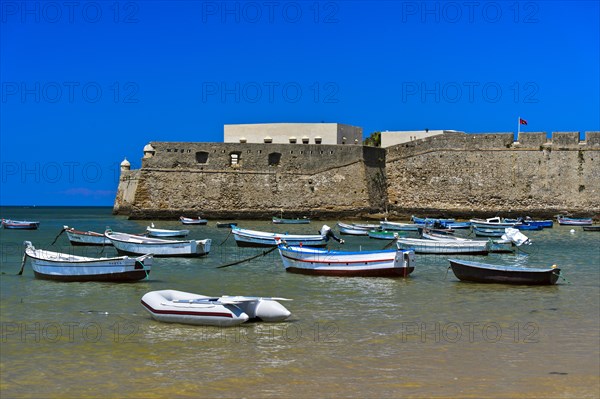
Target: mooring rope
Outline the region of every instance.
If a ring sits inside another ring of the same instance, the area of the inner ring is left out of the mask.
[[[227,236],[219,245],[220,246],[222,246],[228,239],[232,233],[233,228],[232,230],[231,228]]]
[[[223,268],[239,264],[250,261],[257,258],[261,256],[265,256],[273,251],[278,248],[276,246],[266,251],[264,251],[264,250],[260,253],[251,257],[241,260],[223,265],[216,267],[219,268]]]
[[[59,237],[66,231],[66,227],[63,227],[63,228],[55,238],[53,242],[49,245],[51,246],[54,245]]]

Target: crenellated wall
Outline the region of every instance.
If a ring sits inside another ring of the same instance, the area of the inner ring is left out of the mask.
[[[586,132],[586,142],[579,142],[579,132],[556,132],[549,141],[544,133],[521,133],[517,142],[513,142],[511,133],[481,134],[458,134],[438,136],[389,148],[387,154],[387,166],[389,211],[403,215],[415,213],[455,215],[508,213],[537,215],[549,217],[557,213],[600,214],[600,157],[599,132]]]
[[[114,212],[127,214],[134,218],[171,218],[185,214],[219,218],[262,218],[283,213],[286,217],[322,215],[354,215],[358,212],[375,212],[386,205],[385,150],[360,146],[329,145],[224,143],[191,143],[151,142],[155,152],[154,156],[143,159],[133,200],[129,209],[121,204],[126,195],[117,196]],[[118,192],[129,193],[127,182],[131,178],[125,173]]]
[[[447,133],[390,147],[386,149],[362,146],[334,145],[152,142],[153,156],[143,157],[141,170],[122,172],[114,212],[136,218],[171,218],[183,215],[201,215],[211,218],[265,218],[282,213],[286,217],[308,216],[325,218],[379,216],[385,213],[390,217],[408,216],[412,214],[457,216],[505,214],[525,214],[548,217],[565,212],[574,215],[600,215],[600,132],[586,132],[584,141],[579,141],[579,132],[555,132],[549,140],[546,133],[521,133],[516,142],[512,133],[467,134],[458,132]]]

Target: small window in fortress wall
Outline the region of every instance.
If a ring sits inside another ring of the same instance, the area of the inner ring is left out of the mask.
[[[278,166],[280,163],[281,157],[281,153],[273,152],[275,153],[270,153],[268,156],[268,165],[271,166]]]
[[[232,152],[234,153],[230,153],[230,166],[234,166],[235,167],[240,165],[241,159],[241,152]]]
[[[209,154],[208,152],[200,151],[198,152],[196,152],[196,161],[197,163],[206,164],[208,160]]]

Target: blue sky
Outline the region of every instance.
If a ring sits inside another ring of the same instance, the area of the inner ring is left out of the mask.
[[[223,141],[223,124],[279,122],[338,122],[364,127],[365,137],[377,130],[455,129],[470,132],[516,132],[518,115],[528,121],[523,131],[600,131],[599,1],[483,1],[471,2],[371,1],[268,1],[246,2],[198,1],[0,1],[0,6],[0,79],[3,87],[0,102],[0,205],[112,205],[118,181],[118,165],[125,156],[138,169],[143,147],[148,141]]]

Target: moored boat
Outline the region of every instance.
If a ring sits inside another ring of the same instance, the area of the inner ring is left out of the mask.
[[[453,218],[425,218],[417,217],[413,215],[411,219],[415,224],[430,225],[435,223],[444,224],[454,223],[457,221]]]
[[[152,254],[157,257],[193,257],[207,255],[210,251],[211,243],[211,239],[197,240],[168,240],[135,235],[126,233],[114,232],[108,229],[104,234],[112,243],[119,253],[126,254]]]
[[[393,240],[399,235],[405,236],[407,234],[405,233],[400,233],[392,231],[382,230],[369,230],[368,233],[369,238],[376,239],[389,240]]]
[[[472,226],[472,230],[475,235],[481,237],[501,237],[504,233],[504,229],[500,229],[496,228],[492,229],[485,228],[481,228],[476,226]]]
[[[106,258],[95,258],[55,252],[35,248],[31,242],[26,241],[25,255],[30,261],[36,278],[61,281],[99,281],[122,282],[130,282],[147,278],[150,272],[153,259],[152,255],[148,254],[133,258],[126,256]]]
[[[509,253],[514,252],[514,248],[513,242],[509,239],[490,239],[486,241],[476,240],[472,240],[465,238],[458,237],[445,235],[441,235],[430,231],[427,229],[423,229],[420,233],[422,238],[437,241],[459,241],[466,242],[464,241],[479,242],[486,242],[488,245],[488,249],[490,253]]]
[[[3,228],[8,229],[19,229],[34,230],[39,228],[40,222],[38,221],[11,220],[11,219],[1,219],[1,224]]]
[[[250,320],[256,320],[268,322],[278,322],[286,319],[292,314],[277,301],[289,299],[281,298],[253,297],[241,296],[230,296],[212,297],[173,290],[162,290],[145,293],[140,302],[155,320],[168,323],[176,323],[198,325],[208,325],[224,327],[235,326]]]
[[[560,216],[557,216],[557,220],[560,226],[561,225],[582,226],[590,225],[594,224],[592,218],[572,218]]]
[[[380,222],[380,227],[382,230],[395,231],[418,231],[418,227],[423,227],[423,225],[411,223],[406,223],[392,222],[385,220]]]
[[[488,243],[484,241],[461,241],[455,240],[437,241],[425,239],[402,238],[398,238],[396,242],[399,249],[413,249],[415,253],[422,254],[468,254],[487,255],[489,252]]]
[[[498,216],[493,218],[483,219],[470,219],[470,224],[474,227],[489,229],[504,229],[508,227],[515,227],[521,224],[520,222],[506,222]]]
[[[454,274],[459,280],[464,281],[483,283],[517,284],[522,285],[551,285],[556,283],[560,275],[560,269],[555,267],[541,269],[539,268],[534,268],[511,266],[502,266],[470,261],[454,259],[448,259]]]
[[[281,243],[278,247],[284,268],[289,272],[303,274],[334,276],[363,277],[405,277],[414,271],[415,263],[414,250],[399,250],[362,251],[356,252],[320,249],[286,245]]]
[[[311,220],[310,219],[305,217],[303,218],[294,218],[296,219],[288,218],[276,217],[272,217],[272,223],[275,224],[309,224]]]
[[[180,230],[160,229],[154,227],[154,223],[146,228],[147,235],[151,237],[184,237],[189,234],[189,230],[184,229]]]
[[[245,229],[233,225],[231,232],[234,236],[236,243],[239,247],[273,247],[277,246],[277,240],[285,241],[289,245],[300,245],[316,247],[325,247],[331,237],[342,244],[344,241],[336,237],[327,225],[323,225],[320,231],[320,234],[312,235],[281,233],[267,232]]]
[[[523,217],[520,218],[514,219],[504,219],[505,222],[520,222],[524,223],[528,225],[540,226],[543,228],[552,228],[553,226],[553,220],[545,219],[547,220],[536,220],[529,217],[521,218]]]
[[[65,225],[62,232],[66,232],[70,243],[74,246],[112,246],[112,242],[107,238],[103,234],[91,231],[80,231],[73,228]]]
[[[180,220],[182,224],[191,225],[206,225],[208,222],[208,220],[200,218],[201,217],[195,218],[190,218],[182,216],[181,215]]]
[[[471,227],[471,222],[453,222],[449,223],[442,223],[442,224],[445,228],[452,229],[467,229]]]
[[[544,229],[543,228],[541,225],[525,223],[522,223],[515,226],[515,227],[520,230],[537,231]]]
[[[583,231],[600,231],[600,225],[594,225],[590,226],[584,226],[582,227]]]
[[[237,226],[237,223],[235,222],[216,222],[216,227],[219,228],[230,228],[233,226]]]
[[[347,235],[364,236],[368,235],[368,233],[370,229],[368,228],[358,227],[354,225],[340,222],[337,222],[336,226],[337,226],[340,233],[341,234]]]

